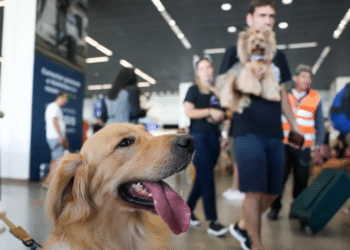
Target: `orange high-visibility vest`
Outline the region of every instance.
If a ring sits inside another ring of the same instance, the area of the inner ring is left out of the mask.
[[[301,102],[299,104],[296,97],[292,93],[288,93],[288,98],[295,117],[300,129],[304,135],[305,142],[304,143],[304,147],[311,147],[314,145],[314,141],[316,136],[315,121],[315,116],[318,105],[320,101],[320,94],[314,90],[311,89],[307,95],[307,96],[302,98]],[[284,136],[284,143],[288,143],[288,137],[290,130],[290,125],[285,116],[282,114],[282,125]]]

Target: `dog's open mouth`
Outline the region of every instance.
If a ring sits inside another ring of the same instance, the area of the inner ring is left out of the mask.
[[[256,47],[252,49],[251,53],[257,55],[264,55],[265,53],[265,48],[260,47]]]
[[[191,212],[186,202],[166,183],[162,181],[154,182],[141,181],[139,182],[130,182],[123,184],[119,187],[119,194],[123,200],[142,209],[149,210],[155,212],[159,215],[172,231],[173,233],[177,235],[181,233],[186,232],[189,227],[190,223]]]

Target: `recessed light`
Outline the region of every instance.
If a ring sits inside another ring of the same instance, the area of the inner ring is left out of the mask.
[[[228,27],[227,31],[230,33],[233,33],[237,31],[237,28],[235,26],[232,26]]]
[[[286,29],[288,27],[288,23],[286,22],[280,22],[282,23],[278,23],[280,24],[278,25],[280,29]]]
[[[169,23],[170,26],[173,26],[177,23],[173,20],[170,20]]]
[[[182,33],[181,32],[178,36],[179,40],[180,39],[184,38],[184,34]]]
[[[231,4],[227,3],[225,3],[221,5],[222,10],[226,11],[231,10],[232,7]]]
[[[282,0],[282,3],[285,4],[291,4],[293,0]]]

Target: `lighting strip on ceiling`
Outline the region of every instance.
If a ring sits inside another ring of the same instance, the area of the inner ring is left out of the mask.
[[[139,69],[137,68],[134,69],[135,74],[141,77],[147,81],[148,82],[152,84],[156,84],[156,80],[145,73]],[[134,68],[134,66],[130,63],[127,61],[123,59],[122,59],[118,62],[123,66],[129,68]]]
[[[85,62],[89,64],[94,63],[100,63],[109,61],[109,57],[105,56],[101,57],[97,57],[87,58],[86,57]]]
[[[298,43],[290,44],[288,45],[288,49],[297,49],[306,48],[317,47],[318,45],[318,43],[316,42],[307,42],[305,43]]]
[[[151,77],[139,69],[137,68],[135,68],[134,72],[141,77],[147,81],[152,84],[156,84],[156,80]]]
[[[321,54],[315,63],[312,68],[312,73],[315,75],[318,70],[323,62],[326,56],[327,56],[331,49],[330,46],[326,46],[323,50]]]
[[[89,90],[97,90],[110,89],[112,88],[112,84],[105,84],[101,85],[88,85],[87,88]]]
[[[350,7],[347,12],[343,18],[340,22],[336,30],[334,31],[333,36],[334,39],[338,39],[342,33],[348,23],[350,19]]]
[[[137,85],[139,87],[149,87],[150,85],[150,83],[148,82],[138,82]]]
[[[90,37],[88,36],[86,36],[85,39],[86,42],[92,46],[95,47],[95,48],[103,53],[108,56],[112,56],[113,54],[113,52],[102,45]]]
[[[160,0],[152,0],[153,3],[166,21],[169,25],[170,27],[176,35],[186,49],[191,49],[192,46],[178,26],[177,26],[175,21],[171,17],[167,11],[166,12],[165,8]]]
[[[123,58],[121,61],[120,59],[120,64],[125,67],[129,68],[133,68],[134,66],[125,60]]]
[[[206,49],[202,52],[205,54],[219,54],[224,53],[226,52],[226,48],[214,48],[210,49]]]

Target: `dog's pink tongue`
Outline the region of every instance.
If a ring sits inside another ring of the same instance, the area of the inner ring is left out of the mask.
[[[180,195],[175,192],[167,183],[163,182],[159,182],[157,183],[143,183],[149,190],[152,194],[153,199],[155,208],[157,212],[163,220],[168,226],[174,234],[178,235],[182,233],[187,231],[190,225],[191,213],[190,209],[187,204]]]

